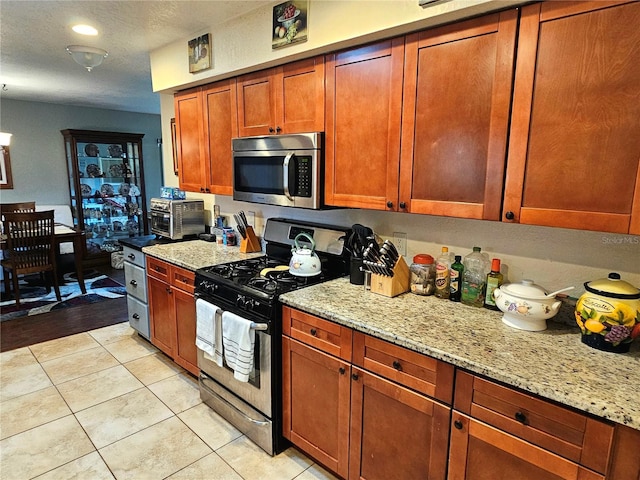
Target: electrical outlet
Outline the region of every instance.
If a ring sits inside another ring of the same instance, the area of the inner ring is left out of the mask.
[[[393,232],[393,236],[392,241],[396,248],[399,254],[406,257],[407,253],[407,237],[406,233],[402,232]]]

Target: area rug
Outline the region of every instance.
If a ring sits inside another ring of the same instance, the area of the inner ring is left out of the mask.
[[[20,305],[16,306],[15,301],[11,299],[0,302],[0,322],[20,317],[40,314],[71,307],[99,302],[116,298],[120,298],[126,295],[126,288],[111,278],[95,270],[84,273],[85,279],[86,294],[82,294],[81,290],[74,273],[64,274],[64,284],[60,284],[61,301],[57,301],[54,289],[48,294],[44,284],[38,275],[26,276],[21,280],[20,291]]]

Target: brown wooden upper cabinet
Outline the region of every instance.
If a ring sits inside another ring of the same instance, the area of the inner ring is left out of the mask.
[[[238,133],[240,137],[260,135],[298,133],[324,131],[324,58],[320,56],[237,77],[238,125]]]
[[[415,213],[493,220],[500,220],[509,121],[518,12],[512,9],[500,13],[413,34],[407,37],[406,43],[401,155],[399,209]]]
[[[325,202],[329,205],[385,210],[395,210],[397,205],[402,103],[402,86],[404,47],[404,36],[370,45],[327,55],[326,60],[326,101]]]
[[[640,234],[640,28],[640,2],[547,2],[522,7],[504,206],[504,220],[521,223],[624,233]]]
[[[176,94],[174,99],[176,118],[176,127],[179,185],[184,190],[197,192],[232,195],[232,187],[231,138],[238,136],[236,100],[236,83],[234,78]]]

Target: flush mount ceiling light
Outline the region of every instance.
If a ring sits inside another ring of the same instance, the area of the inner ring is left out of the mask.
[[[79,34],[93,36],[97,36],[98,32],[95,28],[89,25],[80,24],[78,25],[74,25],[72,28],[73,31]]]
[[[108,55],[107,51],[94,47],[74,45],[66,46],[67,53],[68,52],[76,62],[84,67],[90,72],[94,67],[99,66]]]

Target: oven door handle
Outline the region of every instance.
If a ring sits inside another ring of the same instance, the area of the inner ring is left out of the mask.
[[[293,159],[294,153],[290,151],[285,157],[283,161],[283,188],[285,196],[291,201],[295,200],[294,199],[291,194],[290,189],[289,180],[290,182],[290,164],[292,157]]]
[[[259,323],[251,322],[251,329],[259,331],[267,331],[269,327],[269,325],[265,323]],[[194,295],[195,300],[196,299],[203,298],[202,294],[198,293],[197,291]]]

